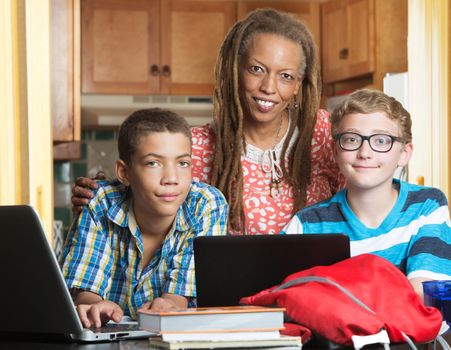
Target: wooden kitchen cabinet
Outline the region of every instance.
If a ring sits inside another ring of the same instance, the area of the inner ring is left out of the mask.
[[[162,0],[162,31],[161,35],[163,77],[161,93],[170,94],[203,95],[212,95],[214,86],[214,69],[218,52],[223,41],[228,31],[236,21],[237,16],[236,9],[236,3],[231,1],[210,1]],[[169,71],[167,75],[165,72],[165,66]]]
[[[214,66],[220,45],[228,30],[236,20],[236,3],[232,1],[177,0],[82,0],[82,93],[138,94],[211,95],[213,91],[214,77]]]
[[[50,17],[51,35],[50,39],[51,47],[51,94],[54,152],[54,159],[58,160],[80,158],[80,146],[80,68],[80,0],[53,0],[50,2],[51,8]]]
[[[271,8],[290,13],[296,16],[297,18],[305,23],[311,32],[320,52],[321,52],[321,45],[320,22],[321,24],[320,15],[320,4],[317,2],[309,2],[277,1],[267,1],[263,0],[257,1],[246,1],[238,0],[238,18],[242,19],[250,12],[258,8]]]
[[[374,14],[374,0],[332,0],[322,4],[322,47],[323,81],[326,83],[334,82],[372,73],[375,69],[375,37]]]
[[[125,93],[142,94],[159,92],[160,78],[156,71],[159,67],[160,43],[159,37],[160,25],[160,2],[155,0],[82,0],[81,6],[82,58],[82,93]]]

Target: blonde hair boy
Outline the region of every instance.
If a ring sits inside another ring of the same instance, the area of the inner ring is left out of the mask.
[[[451,235],[449,211],[446,197],[439,189],[415,185],[394,178],[396,169],[407,165],[413,151],[410,115],[397,100],[379,91],[364,89],[353,93],[337,107],[331,116],[334,141],[334,155],[341,170],[347,181],[346,188],[327,200],[299,211],[282,232],[287,233],[331,233],[342,232],[347,234],[351,241],[351,256],[370,253],[383,257],[390,261],[404,272],[418,294],[423,296],[421,281],[435,279],[451,279]]]

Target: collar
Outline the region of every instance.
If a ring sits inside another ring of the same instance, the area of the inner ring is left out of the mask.
[[[195,225],[200,221],[201,216],[196,213],[196,200],[193,200],[195,196],[196,191],[193,189],[197,186],[195,182],[192,182],[187,197],[178,210],[175,220],[175,230],[179,232],[183,232],[188,230]]]
[[[136,236],[136,235],[138,228],[138,227],[134,213],[133,206],[133,205],[130,199],[129,201],[128,218],[128,227],[131,233]]]
[[[269,165],[269,161],[267,155],[265,158],[265,154],[267,154],[268,150],[263,150],[251,144],[246,144],[246,148],[244,158],[251,161],[265,166]],[[274,151],[276,155],[277,159],[281,160],[281,155],[283,146],[288,134],[290,127],[291,123],[291,119],[290,117],[287,129],[284,135],[281,139],[270,151]],[[298,136],[299,132],[298,128],[296,128],[290,141],[288,147],[286,154],[289,154],[289,151],[293,146]]]
[[[123,227],[127,227],[129,223],[129,202],[127,198],[129,191],[126,187],[121,184],[117,192],[114,192],[114,197],[108,196],[112,206],[108,210],[107,215],[108,219],[118,226]]]

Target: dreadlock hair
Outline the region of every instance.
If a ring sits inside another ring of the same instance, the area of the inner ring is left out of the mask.
[[[311,34],[305,25],[294,17],[286,13],[270,9],[257,9],[249,14],[246,18],[238,22],[231,28],[222,44],[216,63],[215,72],[216,84],[214,94],[214,124],[216,136],[214,160],[211,183],[222,191],[230,205],[229,226],[232,230],[245,233],[245,220],[242,201],[243,179],[241,156],[245,150],[245,141],[243,131],[243,120],[248,109],[240,94],[240,69],[254,36],[260,34],[274,34],[299,44],[303,60],[299,68],[299,76],[302,81],[298,94],[299,108],[292,108],[290,127],[282,149],[281,159],[285,160],[288,147],[296,128],[300,131],[288,156],[288,164],[282,161],[283,175],[292,187],[295,199],[293,213],[305,206],[307,187],[311,179],[311,145],[321,91],[321,80],[317,49]]]

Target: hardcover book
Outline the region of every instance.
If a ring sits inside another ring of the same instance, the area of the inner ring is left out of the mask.
[[[276,339],[281,337],[280,333],[277,329],[273,331],[233,331],[211,332],[197,332],[165,333],[160,333],[161,339],[164,341],[226,341],[233,340],[231,341],[246,340],[263,340]]]
[[[149,338],[149,342],[151,346],[169,350],[190,349],[203,349],[226,348],[270,348],[274,350],[278,349],[283,350],[300,350],[302,347],[301,337],[287,336],[281,335],[279,338],[262,340],[240,340],[232,341],[234,340],[224,341],[164,341],[160,338],[156,337]]]
[[[229,306],[225,307],[190,308],[164,312],[160,312],[140,311],[138,317],[139,324],[142,329],[150,330],[153,332],[166,333],[201,332],[244,332],[277,331],[283,328],[283,314],[286,309],[280,308],[274,308],[255,306]]]

